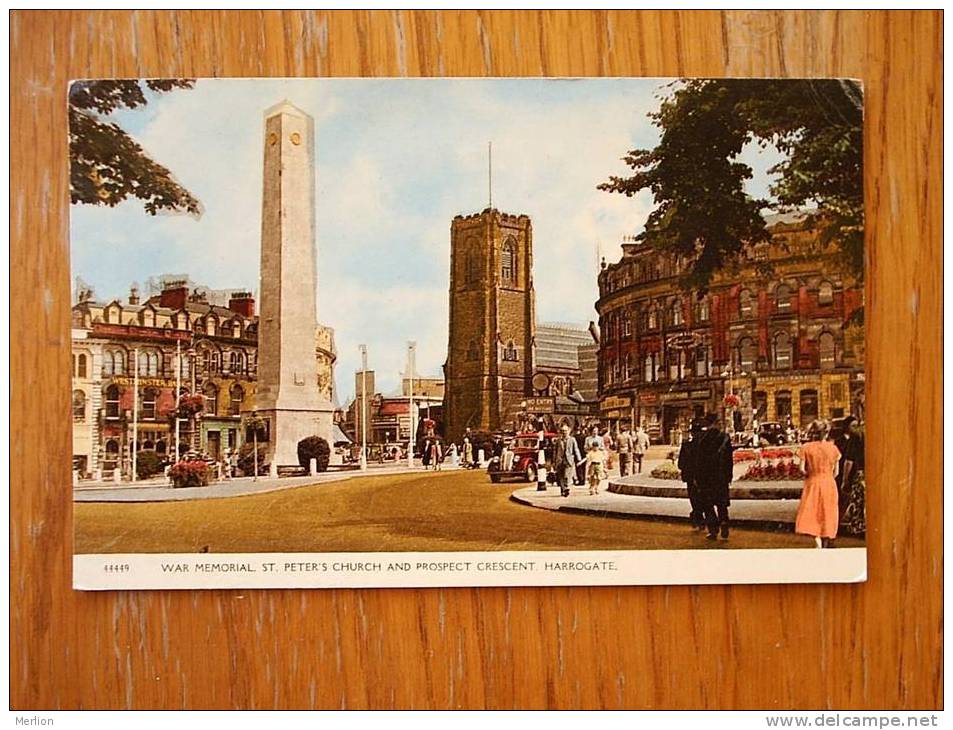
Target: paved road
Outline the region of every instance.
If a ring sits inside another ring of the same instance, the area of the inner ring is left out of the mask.
[[[270,552],[371,551],[621,549],[776,547],[808,547],[811,540],[790,533],[736,529],[727,543],[709,543],[685,524],[569,514],[533,508],[513,502],[509,496],[520,484],[491,485],[484,471],[455,471],[376,475],[247,496],[171,502],[107,503],[78,502],[74,505],[76,552]]]

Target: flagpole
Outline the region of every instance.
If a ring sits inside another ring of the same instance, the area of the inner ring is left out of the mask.
[[[413,401],[414,389],[415,355],[415,349],[416,343],[412,341],[408,343],[409,395],[409,407],[410,435],[408,453],[408,467],[413,469],[414,465],[415,431],[414,405]]]
[[[138,427],[138,405],[139,397],[138,346],[134,350],[134,385],[133,408],[133,433],[132,456],[132,468],[131,481],[135,483],[137,476]]]
[[[366,378],[367,364],[367,346],[362,344],[360,348],[362,359],[362,383],[361,406],[361,447],[360,466],[361,470],[367,470],[367,430],[366,426],[367,416],[367,395],[366,390],[367,382]]]
[[[492,210],[492,142],[488,140],[488,197],[489,203],[488,207]]]
[[[175,450],[173,454],[173,463],[178,462],[179,449],[180,427],[179,409],[180,405],[181,375],[181,360],[180,341],[176,340],[176,362],[175,366],[176,372],[175,397],[175,415],[174,436]]]

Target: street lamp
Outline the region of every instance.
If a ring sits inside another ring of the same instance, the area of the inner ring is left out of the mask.
[[[367,365],[367,346],[362,344],[359,347],[362,359],[362,384],[361,407],[361,440],[362,442],[360,460],[360,468],[362,471],[367,469],[367,431],[366,427],[367,415],[367,396],[366,389],[367,383],[366,379]]]
[[[410,430],[408,454],[408,467],[412,469],[414,465],[415,431],[414,405],[413,401],[414,389],[415,355],[416,342],[411,340],[408,344],[408,361],[409,383],[409,409]]]

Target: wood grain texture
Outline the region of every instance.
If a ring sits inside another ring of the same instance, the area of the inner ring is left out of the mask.
[[[13,12],[11,19],[11,335],[11,704],[15,709],[90,708],[571,708],[936,708],[942,705],[941,290],[942,16],[940,12],[257,12],[33,12]],[[858,586],[813,586],[79,593],[71,590],[68,190],[65,97],[68,79],[90,77],[306,76],[677,75],[844,76],[862,78],[866,89],[868,408],[869,583]]]

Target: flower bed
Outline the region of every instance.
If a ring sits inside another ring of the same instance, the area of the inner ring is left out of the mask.
[[[655,468],[650,472],[650,476],[657,479],[680,480],[681,476],[679,469],[674,464],[668,463],[663,463],[663,464]]]
[[[737,481],[797,481],[805,479],[805,475],[799,464],[794,461],[781,461],[777,463],[757,464],[752,465],[743,475],[739,477]]]
[[[209,472],[208,465],[203,461],[196,460],[188,461],[183,460],[176,463],[170,470],[170,476],[175,487],[190,487],[207,486],[209,483]]]
[[[797,454],[792,449],[786,448],[765,448],[760,450],[752,449],[738,449],[733,454],[733,460],[736,464],[748,461],[752,461],[782,459],[793,459],[797,458]]]

